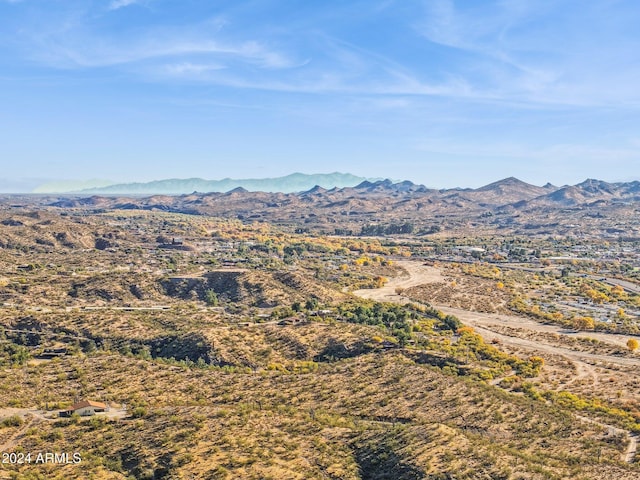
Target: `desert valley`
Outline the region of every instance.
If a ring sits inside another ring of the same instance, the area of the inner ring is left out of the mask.
[[[574,186],[535,186],[510,178],[476,189],[433,190],[410,182],[364,181],[356,186],[287,193],[250,192],[240,187],[227,192],[172,195],[77,194],[5,195],[0,202],[0,424],[1,478],[193,479],[386,479],[635,479],[640,473],[637,442],[640,431],[640,257],[640,183],[608,183],[591,179]],[[41,452],[56,452],[52,461],[37,461]]]

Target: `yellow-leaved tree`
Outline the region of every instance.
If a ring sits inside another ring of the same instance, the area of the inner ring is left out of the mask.
[[[591,317],[578,317],[573,320],[573,325],[576,330],[593,330],[595,326],[595,320]]]

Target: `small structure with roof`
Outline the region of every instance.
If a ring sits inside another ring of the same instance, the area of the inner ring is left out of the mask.
[[[89,400],[83,400],[73,405],[67,410],[60,412],[60,416],[70,417],[71,415],[76,414],[80,416],[92,416],[98,413],[105,412],[109,410],[109,408],[106,404]]]

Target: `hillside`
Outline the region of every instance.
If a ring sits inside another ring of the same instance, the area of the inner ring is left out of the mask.
[[[0,448],[3,452],[76,452],[83,458],[81,464],[13,464],[3,470],[10,478],[97,479],[157,478],[336,479],[496,478],[513,479],[632,479],[639,474],[631,433],[640,432],[636,355],[623,344],[637,329],[636,263],[632,241],[578,243],[574,240],[509,235],[469,236],[463,227],[455,238],[413,229],[404,220],[436,222],[433,207],[457,212],[436,220],[452,227],[469,221],[469,211],[453,205],[478,192],[458,190],[456,199],[408,182],[375,181],[340,189],[314,188],[300,194],[236,191],[220,193],[134,198],[98,196],[60,198],[14,197],[0,205]],[[111,410],[89,418],[59,416],[60,412],[85,399],[108,404]],[[322,225],[365,227],[365,234],[322,235],[310,227]],[[551,259],[575,252],[609,256],[600,265]],[[573,338],[571,326],[585,324],[595,338]],[[487,227],[505,216],[477,207]],[[283,222],[251,218],[264,209]],[[603,275],[614,280],[622,274],[625,283],[606,286]],[[514,181],[489,188],[507,194]],[[534,318],[563,325],[539,325]],[[409,216],[420,203],[419,216]]]
[[[56,468],[37,466],[11,468],[23,473],[48,472],[47,478],[85,478],[88,473],[104,478],[177,478],[190,475],[196,478],[352,479],[373,478],[510,478],[531,479],[554,478],[636,478],[625,466],[596,459],[615,456],[615,444],[606,443],[597,428],[576,421],[566,414],[523,397],[511,397],[480,384],[464,382],[395,354],[374,354],[320,367],[317,373],[290,374],[275,372],[261,375],[192,370],[123,357],[96,355],[88,361],[67,361],[65,365],[46,364],[28,371],[44,379],[63,375],[70,380],[39,392],[53,398],[71,398],[79,387],[114,402],[124,402],[138,409],[138,419],[121,421],[27,420],[32,431],[19,442],[27,452],[47,449],[53,438],[61,451],[80,452],[84,463]],[[34,390],[26,386],[13,401],[14,405],[30,404]],[[16,381],[15,371],[4,375],[4,382]],[[17,429],[0,431],[5,439]],[[144,374],[144,384],[136,378]]]

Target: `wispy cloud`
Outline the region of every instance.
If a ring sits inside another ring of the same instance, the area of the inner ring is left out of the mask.
[[[259,43],[254,41],[241,42],[236,44],[226,43],[204,38],[196,38],[190,39],[179,36],[175,38],[165,38],[151,37],[129,42],[128,46],[122,42],[106,43],[102,42],[86,43],[82,46],[70,44],[64,41],[51,46],[46,55],[51,62],[62,68],[86,67],[84,68],[114,66],[156,60],[164,58],[175,58],[207,55],[217,57],[221,59],[234,57],[267,68],[285,68],[291,64],[290,60],[280,53],[272,51]]]
[[[194,81],[245,89],[269,90],[278,92],[333,93],[356,95],[445,97],[467,101],[505,103],[529,108],[566,105],[579,107],[608,106],[623,108],[640,104],[640,95],[636,87],[640,80],[636,49],[616,48],[616,68],[593,70],[587,53],[568,54],[580,50],[563,45],[562,39],[545,34],[548,27],[556,34],[568,12],[553,4],[541,5],[533,0],[491,1],[481,5],[456,3],[452,0],[430,0],[422,3],[422,20],[414,6],[408,8],[395,31],[412,24],[404,33],[408,49],[406,57],[399,49],[391,51],[354,40],[348,41],[328,24],[307,24],[300,18],[286,28],[263,25],[245,9],[233,9],[212,19],[179,25],[172,19],[163,24],[147,23],[118,31],[96,28],[93,10],[69,14],[71,21],[54,21],[51,27],[33,32],[31,41],[22,42],[24,49],[31,45],[30,58],[56,68],[67,69],[114,68],[159,81]],[[382,0],[367,15],[384,27],[393,2]],[[610,63],[611,49],[602,51],[594,48],[593,62]],[[146,0],[111,0],[109,9],[119,9]],[[566,43],[579,45],[589,33],[570,32]],[[598,12],[586,12],[582,20],[594,19]],[[602,88],[609,83],[615,84],[616,88]],[[425,56],[424,44],[431,44]]]
[[[513,1],[489,1],[481,5],[442,0],[425,1],[423,19],[414,23],[415,30],[428,41],[449,51],[448,60],[441,66],[451,73],[455,72],[473,84],[482,97],[532,103],[583,106],[628,106],[630,96],[640,99],[635,86],[639,82],[637,43],[630,35],[624,36],[625,7],[603,2],[595,2],[578,9],[559,3],[542,3],[529,0]],[[576,25],[591,25],[602,33],[602,38],[585,28],[576,29]],[[602,87],[613,82],[617,85],[615,89]],[[597,64],[609,65],[610,68],[593,68]],[[614,44],[609,43],[619,37]]]
[[[302,36],[303,56],[292,45],[295,40],[289,34],[283,39],[269,39],[281,47],[272,47],[262,40],[238,39],[238,35],[226,35],[221,31],[227,23],[219,18],[197,24],[175,27],[154,27],[117,36],[99,36],[85,28],[83,24],[69,23],[67,27],[39,33],[33,37],[35,47],[30,54],[36,59],[53,67],[65,69],[121,68],[160,80],[164,77],[172,80],[181,79],[239,88],[298,93],[334,93],[378,95],[466,95],[470,87],[455,79],[445,84],[430,84],[420,80],[408,69],[387,57],[318,32]],[[279,74],[282,69],[291,72],[286,75]]]
[[[78,69],[132,67],[144,65],[139,71],[150,71],[149,65],[157,65],[156,71],[165,71],[173,75],[179,73],[184,75],[191,73],[199,75],[205,71],[220,69],[233,64],[244,64],[263,69],[284,69],[295,65],[297,61],[284,52],[268,46],[263,40],[228,38],[220,32],[224,24],[223,20],[215,18],[190,25],[178,26],[151,25],[141,29],[125,30],[116,35],[111,32],[99,32],[88,28],[83,17],[87,13],[78,13],[46,30],[32,33],[23,45],[32,45],[28,56],[51,67],[63,69]]]
[[[140,3],[140,0],[112,0],[109,5],[108,8],[110,10],[115,10],[129,6],[138,3]]]
[[[208,72],[224,69],[226,68],[224,65],[212,63],[205,64],[201,63],[181,62],[182,63],[169,64],[164,67],[169,74],[178,76],[189,75],[187,76],[196,75],[201,75]]]

